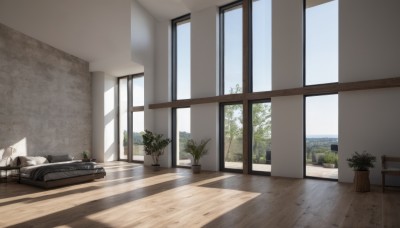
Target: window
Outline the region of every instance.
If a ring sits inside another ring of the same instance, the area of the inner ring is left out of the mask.
[[[271,0],[244,0],[229,4],[220,8],[220,90],[222,95],[231,94],[250,93],[271,90],[271,81],[272,66],[271,62],[272,48],[272,23]],[[269,175],[271,171],[271,105],[269,100],[249,100],[244,96],[238,101],[221,105],[220,116],[220,140],[221,146],[220,150],[221,170],[234,171],[241,171],[245,173],[251,173]]]
[[[124,78],[120,78],[119,81],[119,135],[119,160],[127,160],[128,158],[128,78],[126,77]]]
[[[338,153],[338,94],[327,95],[305,96],[304,104],[305,120],[304,126],[305,130],[304,147],[305,172],[304,173],[305,177],[323,178],[332,179],[338,179],[338,171],[337,167]],[[338,82],[338,0],[326,1],[321,1],[305,0],[305,67],[305,78],[304,82],[305,86]]]
[[[144,148],[142,138],[142,134],[144,134],[144,111],[138,111],[134,110],[132,113],[132,142],[133,140],[132,153],[133,161],[144,161]],[[133,103],[132,107],[135,108],[140,107],[144,105],[144,78],[141,74],[140,76],[132,77],[132,103]]]
[[[258,101],[251,104],[251,134],[251,156],[252,166],[251,171],[256,172],[271,172],[271,104],[268,102]]]
[[[338,155],[338,94],[333,94],[331,95],[309,96],[305,97],[305,162],[306,160],[305,173],[305,177],[312,177],[334,179],[338,179],[338,171],[337,167]]]
[[[252,5],[252,91],[254,92],[267,91],[271,90],[271,74],[272,64],[271,60],[272,50],[272,27],[271,0],[253,0]]]
[[[305,53],[306,51],[305,80],[305,85],[311,85],[338,82],[338,0],[328,1],[320,1],[306,0],[305,20],[306,22],[305,28],[306,28],[305,34],[306,46]]]
[[[174,140],[173,142],[175,146],[174,151],[176,151],[176,156],[174,156],[175,160],[174,162],[174,166],[191,166],[191,155],[185,152],[184,148],[187,142],[191,137],[190,124],[190,108],[179,108],[175,109],[175,113],[176,118],[174,122],[175,126],[176,126],[174,134]]]
[[[172,26],[173,30],[172,35],[173,37],[172,41],[173,63],[173,81],[173,87],[173,94],[172,96],[173,100],[188,99],[191,97],[191,82],[190,78],[191,72],[191,54],[190,31],[191,33],[190,15],[187,15],[176,19],[172,21]]]
[[[243,12],[241,3],[239,4],[230,5],[221,8],[220,18],[221,26],[221,61],[222,65],[221,72],[221,94],[229,94],[240,93],[243,91],[242,86],[242,76],[243,72],[242,68],[243,60],[243,45],[242,41],[243,33],[243,24],[242,20],[243,16]]]
[[[221,121],[223,128],[221,142],[223,153],[221,160],[222,162],[222,169],[243,170],[243,104],[222,104],[221,107],[222,120]]]
[[[131,75],[119,78],[119,144],[119,160],[123,160],[140,162],[144,162],[144,149],[142,139],[142,135],[144,132],[144,74],[138,74],[136,75]]]
[[[172,100],[189,99],[191,96],[191,76],[190,72],[191,62],[190,54],[191,55],[190,31],[191,33],[190,15],[185,15],[185,16],[172,20],[172,51],[173,55],[172,62]],[[172,110],[172,122],[173,126],[172,139],[172,151],[173,149],[172,162],[172,166],[179,166],[183,167],[191,165],[191,156],[184,151],[184,147],[188,139],[191,139],[190,128],[190,108],[178,108]]]

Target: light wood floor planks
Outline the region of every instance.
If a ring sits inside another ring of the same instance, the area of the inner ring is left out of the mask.
[[[256,176],[216,172],[204,172],[198,175],[192,175],[189,169],[164,169],[159,172],[153,172],[149,169],[140,165],[118,162],[106,164],[107,179],[50,190],[44,190],[15,183],[0,183],[0,227],[147,227],[316,227],[400,227],[400,191],[396,189],[389,189],[382,195],[379,186],[373,186],[370,193],[354,193],[351,185],[328,181],[305,179],[294,179]]]

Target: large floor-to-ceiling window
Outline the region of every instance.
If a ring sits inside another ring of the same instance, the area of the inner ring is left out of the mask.
[[[144,132],[144,74],[137,74],[135,75],[131,75],[119,78],[118,82],[119,94],[119,160],[124,160],[138,162],[144,162],[144,149],[142,139],[142,135]]]
[[[245,173],[254,173],[267,174],[271,172],[272,157],[271,150],[271,105],[270,100],[245,99],[248,95],[257,92],[271,91],[271,0],[247,0],[245,1],[238,1],[220,8],[220,91],[220,95],[235,94],[243,94],[239,101],[231,103],[221,103],[220,117],[221,170],[236,171],[241,171]]]
[[[308,86],[334,83],[338,83],[338,0],[328,1],[321,1],[305,0],[305,68],[304,85]],[[305,96],[304,102],[305,124],[304,122],[305,133],[304,146],[305,176],[310,177],[334,179],[338,179],[338,167],[337,163],[338,157],[338,94],[318,95],[315,96]]]
[[[191,47],[190,36],[191,30],[190,15],[186,15],[173,20],[172,21],[172,100],[191,99],[191,75],[190,71],[191,69]],[[173,153],[172,166],[191,166],[191,156],[184,151],[184,147],[188,139],[191,139],[190,122],[190,107],[186,107],[184,108],[176,108],[172,109],[172,140],[172,146]]]

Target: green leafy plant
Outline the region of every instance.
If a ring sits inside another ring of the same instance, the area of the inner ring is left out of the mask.
[[[168,138],[164,138],[162,134],[157,134],[147,130],[144,131],[146,132],[142,135],[144,148],[146,155],[150,155],[151,156],[153,161],[153,165],[159,165],[159,156],[163,154],[164,152],[165,147],[172,141]]]
[[[323,162],[325,163],[332,164],[336,164],[336,163],[338,159],[338,157],[336,153],[331,152],[327,152],[327,154],[326,152],[323,158]]]
[[[349,167],[353,168],[356,171],[368,171],[369,169],[374,167],[374,164],[372,163],[376,162],[376,157],[370,154],[365,152],[365,151],[362,153],[361,154],[356,151],[351,157],[347,159]]]
[[[199,142],[199,143],[193,140],[194,139],[189,139],[186,144],[185,147],[185,151],[191,155],[193,156],[194,165],[199,165],[199,161],[202,156],[206,154],[207,154],[208,150],[206,148],[207,143],[212,139],[204,139]]]
[[[82,154],[83,159],[89,159],[89,152],[87,151],[83,151]]]

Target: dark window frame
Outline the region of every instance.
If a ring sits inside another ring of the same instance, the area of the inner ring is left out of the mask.
[[[219,87],[219,94],[222,95],[226,95],[224,85],[225,87],[224,78],[224,73],[225,75],[224,66],[225,61],[224,58],[224,52],[225,54],[224,45],[225,41],[224,26],[225,21],[224,18],[224,12],[227,11],[231,10],[239,6],[243,6],[243,0],[239,0],[225,5],[220,7],[219,10],[219,82],[220,80]]]
[[[271,172],[257,171],[253,170],[252,153],[252,149],[253,125],[252,123],[253,111],[252,105],[254,104],[261,103],[269,103],[272,107],[272,104],[271,99],[264,99],[260,100],[253,100],[249,102],[249,128],[250,130],[248,135],[249,139],[249,149],[248,147],[249,153],[249,168],[248,172],[251,174],[267,176],[271,176]],[[271,152],[271,158],[272,156],[272,150]],[[272,161],[271,163],[271,168],[272,166]],[[271,118],[272,120],[272,115]]]
[[[303,76],[302,77],[303,83],[303,87],[309,87],[321,85],[338,85],[339,83],[339,77],[337,82],[320,83],[316,84],[307,85],[306,82],[306,63],[307,65],[306,58],[307,54],[306,52],[307,48],[306,41],[307,36],[306,31],[306,19],[307,1],[309,0],[303,0],[303,14],[302,18],[303,22],[303,33],[302,37],[303,59],[303,68],[302,72]],[[323,95],[321,94],[315,94],[318,95]]]
[[[323,96],[330,95],[335,95],[339,96],[339,94],[337,93],[319,93],[321,94],[304,95],[303,98],[303,178],[312,179],[322,180],[326,180],[331,181],[338,182],[338,177],[337,179],[320,177],[309,176],[308,177],[306,172],[307,166],[306,168],[307,163],[306,159],[306,146],[307,148],[306,141],[306,98],[309,97]]]
[[[171,55],[171,70],[172,70],[171,74],[172,78],[171,83],[172,101],[178,100],[177,97],[177,25],[182,22],[189,21],[190,21],[191,17],[190,13],[185,15],[181,16],[172,20],[171,21],[172,34]]]
[[[242,105],[242,109],[243,107],[243,102],[227,102],[225,103],[220,103],[219,106],[219,127],[220,125],[219,134],[219,149],[220,151],[219,156],[220,154],[219,158],[220,163],[219,168],[220,171],[236,173],[243,173],[243,167],[242,169],[238,169],[226,168],[225,165],[225,139],[224,135],[225,131],[225,114],[224,107],[228,105]],[[243,134],[242,132],[242,137],[246,137]]]
[[[142,111],[138,111],[132,110],[132,108],[139,107],[145,107],[143,106],[133,106],[133,79],[136,78],[140,77],[144,77],[144,72],[140,73],[118,77],[117,85],[118,91],[117,90],[118,97],[117,95],[117,100],[118,108],[117,106],[118,126],[118,135],[117,139],[118,143],[118,155],[117,157],[118,161],[123,161],[139,163],[143,163],[145,161],[133,160],[133,155],[131,152],[133,148],[132,134],[133,134],[132,130],[133,118],[133,112],[140,112]],[[127,117],[128,145],[128,152],[127,159],[121,159],[120,156],[120,123],[119,114],[120,107],[119,103],[120,99],[119,97],[120,85],[120,80],[126,78],[127,80],[127,97],[128,95],[127,104]]]
[[[172,155],[172,167],[181,168],[191,168],[191,166],[186,166],[178,165],[176,161],[177,157],[178,157],[177,144],[177,140],[176,136],[178,132],[177,131],[177,120],[176,116],[178,108],[179,109],[188,108],[192,108],[189,106],[186,107],[172,108],[172,135],[171,139],[172,141],[171,146],[173,153],[171,153]]]
[[[171,50],[171,76],[171,93],[172,91],[171,97],[172,101],[178,100],[177,97],[177,25],[182,22],[190,21],[191,17],[191,14],[187,14],[171,20],[171,32],[172,37]],[[187,168],[191,168],[187,166],[178,166],[176,160],[178,151],[176,151],[177,147],[176,142],[177,138],[176,137],[177,130],[176,123],[177,125],[176,115],[176,111],[178,108],[171,108],[171,114],[172,122],[171,120],[172,128],[171,146],[172,154],[171,152],[172,163],[172,167]],[[190,108],[189,106],[185,108]],[[186,107],[179,107],[184,108]]]
[[[338,179],[327,178],[317,177],[307,176],[306,169],[306,146],[307,148],[306,141],[306,98],[314,96],[332,95],[336,94],[339,95],[337,92],[335,93],[328,92],[330,93],[320,93],[307,95],[303,95],[303,178],[312,179],[326,180],[331,181],[338,181]],[[306,48],[306,40],[307,36],[306,31],[306,16],[307,4],[307,0],[303,0],[303,34],[302,38],[303,38],[302,42],[303,48],[303,73],[302,71],[303,77],[302,76],[303,82],[303,88],[316,86],[321,85],[338,85],[339,83],[340,82],[322,83],[318,84],[306,85],[306,55],[307,57]]]

